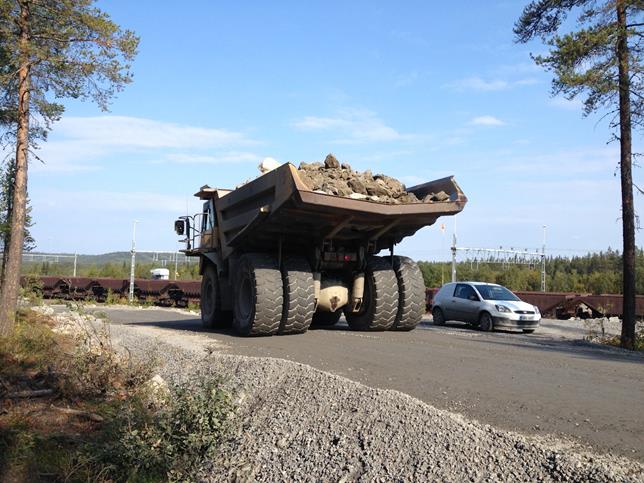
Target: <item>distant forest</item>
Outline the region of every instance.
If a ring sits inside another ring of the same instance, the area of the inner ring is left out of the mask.
[[[607,251],[569,258],[565,257],[546,257],[546,288],[548,292],[572,292],[597,294],[608,293],[618,294],[622,292],[622,257],[618,251],[608,249]],[[501,284],[515,291],[539,291],[541,287],[541,264],[532,267],[524,265],[504,265],[500,263],[478,263],[457,262],[457,280],[474,280]],[[451,280],[451,263],[431,262],[420,261],[419,264],[427,287],[440,287],[442,279],[446,283]],[[636,293],[644,296],[644,250],[636,249],[636,271],[639,275],[636,280]]]
[[[128,279],[130,275],[130,261],[109,261],[101,263],[86,263],[78,260],[76,273],[77,277],[102,277]],[[23,274],[30,275],[73,276],[73,262],[65,260],[57,262],[50,261],[36,262],[24,261],[22,268]],[[136,262],[135,269],[135,278],[151,278],[150,270],[158,268],[167,268],[170,273],[170,279],[175,279],[175,262],[161,263],[148,261]],[[190,263],[182,261],[177,264],[177,280],[193,280],[200,279],[198,258],[193,258]]]
[[[607,251],[569,258],[565,257],[548,257],[546,261],[546,283],[548,292],[573,292],[598,294],[605,293],[621,293],[622,288],[621,269],[621,254],[617,251],[609,249]],[[473,280],[498,283],[516,291],[539,291],[541,284],[541,265],[530,266],[522,265],[504,265],[500,263],[478,263],[457,262],[457,280]],[[129,278],[130,270],[129,258],[124,254],[115,255],[111,258],[102,258],[79,257],[76,276],[97,277]],[[73,263],[66,261],[24,262],[23,269],[24,274],[72,276],[73,271]],[[451,263],[419,261],[426,287],[440,287],[442,281],[446,283],[451,279]],[[198,261],[195,257],[189,264],[182,260],[177,266],[177,279],[184,280],[199,279]],[[163,263],[151,261],[145,257],[136,264],[136,278],[150,278],[150,269],[163,267]],[[637,286],[637,293],[644,296],[644,250],[638,249],[636,254]],[[170,278],[174,279],[174,262],[166,262],[165,268],[170,269]]]

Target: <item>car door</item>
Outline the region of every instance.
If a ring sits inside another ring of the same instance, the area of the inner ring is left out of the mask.
[[[470,323],[476,322],[478,320],[478,316],[480,309],[481,301],[478,295],[472,286],[468,284],[463,284],[464,286],[460,292],[462,299],[461,308],[462,316],[461,320]]]
[[[451,319],[462,321],[467,321],[467,315],[469,311],[468,289],[472,290],[468,284],[458,283],[455,287],[453,296],[449,304],[450,310],[449,309]]]
[[[454,306],[454,293],[456,284],[451,283],[443,286],[440,290],[435,296],[434,305],[439,307],[441,309],[446,320],[455,319]]]

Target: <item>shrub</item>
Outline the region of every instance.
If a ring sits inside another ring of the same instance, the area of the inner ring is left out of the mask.
[[[123,402],[106,429],[103,439],[96,444],[88,445],[82,453],[85,462],[103,475],[118,481],[145,481],[167,479],[176,481],[187,480],[199,469],[200,463],[213,454],[225,431],[226,420],[232,408],[228,393],[222,389],[220,383],[214,380],[203,380],[172,387],[168,405],[161,410],[151,411],[142,398],[133,398]]]

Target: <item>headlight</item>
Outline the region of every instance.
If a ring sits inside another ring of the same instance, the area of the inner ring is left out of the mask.
[[[500,312],[506,312],[508,313],[512,311],[507,307],[503,305],[495,305],[496,309]]]
[[[538,314],[540,313],[540,311],[538,307],[539,306],[534,306],[535,313]]]

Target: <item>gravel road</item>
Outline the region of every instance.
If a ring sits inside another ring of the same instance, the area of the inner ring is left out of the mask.
[[[204,469],[204,476],[214,481],[242,478],[260,481],[297,480],[381,481],[398,480],[490,481],[499,480],[530,481],[644,481],[644,468],[635,459],[641,459],[642,358],[617,351],[541,336],[533,337],[504,333],[483,335],[454,326],[437,329],[428,324],[412,333],[359,334],[340,329],[311,331],[301,336],[241,339],[227,333],[199,333],[194,315],[168,310],[138,310],[100,307],[111,318],[113,335],[128,347],[159,345],[166,360],[164,377],[187,378],[201,372],[226,377],[240,398],[237,431],[224,446],[220,459]],[[593,449],[559,439],[548,426],[576,420],[570,428],[587,428],[581,431],[561,431],[584,443],[592,443]],[[532,417],[541,436],[525,436],[503,430]],[[597,454],[611,450],[634,459]],[[502,421],[491,426],[468,419]],[[316,370],[309,365],[318,366],[339,376]],[[282,359],[303,359],[306,365]],[[453,408],[459,412],[441,410],[433,406]],[[245,357],[246,354],[281,357]],[[598,412],[595,420],[584,417]]]

